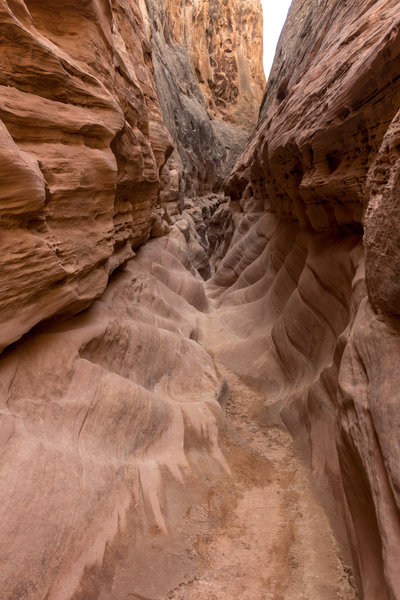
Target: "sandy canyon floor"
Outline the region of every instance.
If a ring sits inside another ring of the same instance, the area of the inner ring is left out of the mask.
[[[220,340],[217,312],[204,317],[204,347],[213,356],[219,370],[229,385],[230,395],[225,407],[226,427],[224,439],[220,441],[232,474],[233,492],[223,518],[223,523],[198,541],[193,551],[197,554],[200,566],[196,573],[188,573],[185,581],[170,592],[165,599],[182,600],[350,600],[358,598],[353,584],[350,570],[343,563],[328,520],[313,491],[307,471],[295,453],[290,435],[282,427],[268,426],[263,415],[264,394],[250,385],[219,361],[213,353]]]

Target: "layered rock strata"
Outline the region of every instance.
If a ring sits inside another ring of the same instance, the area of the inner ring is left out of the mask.
[[[131,0],[74,2],[61,6],[56,2],[2,2],[0,6],[1,55],[0,110],[2,201],[0,220],[1,248],[0,349],[16,340],[38,322],[55,314],[79,312],[104,291],[110,274],[133,255],[132,249],[149,239],[156,216],[154,212],[159,186],[159,173],[172,150],[171,140],[163,122],[152,73],[151,54],[138,5]]]
[[[0,5],[1,56],[0,113],[2,204],[0,217],[1,245],[0,350],[31,329],[36,323],[56,315],[70,315],[84,309],[104,291],[110,274],[133,256],[133,250],[151,237],[164,235],[171,225],[167,204],[181,202],[180,183],[184,167],[188,186],[200,192],[220,185],[223,176],[217,174],[243,139],[243,128],[225,125],[221,120],[213,122],[195,74],[193,53],[202,27],[211,22],[211,7],[197,16],[193,30],[186,28],[190,21],[187,6],[175,15],[177,5],[148,2],[150,22],[145,3],[132,0],[91,0],[84,3],[73,1],[64,6],[48,0],[4,1]],[[229,61],[237,66],[232,82],[221,83],[215,97],[222,97],[230,85],[239,89],[234,110],[254,115],[263,85],[260,56],[253,60],[250,55],[249,36],[262,30],[259,0],[254,0],[241,9],[225,3],[218,13],[219,25],[208,42],[207,56],[216,63],[208,76],[212,88],[224,67],[225,48],[219,47],[219,40],[225,40],[225,28],[232,27],[233,53]],[[164,118],[177,140],[182,156],[176,150],[173,155],[173,141],[164,123]],[[180,18],[186,33],[171,30],[176,17]],[[158,92],[154,81],[151,43],[155,51]],[[160,19],[165,21],[163,45],[159,40]],[[176,136],[175,120],[183,133]],[[186,135],[187,144],[183,153],[181,142]],[[175,112],[172,117],[167,107],[172,104]],[[200,8],[194,5],[191,9],[197,15]],[[237,28],[243,25],[243,40]],[[162,98],[163,116],[157,97]],[[226,110],[220,117],[228,117]]]
[[[398,363],[399,352],[398,221],[400,24],[395,0],[345,2],[322,0],[294,0],[278,49],[256,131],[227,184],[230,206],[211,196],[199,204],[189,202],[168,237],[151,241],[114,277],[106,293],[86,313],[61,323],[42,326],[3,353],[0,364],[2,482],[1,595],[7,598],[108,598],[156,596],[183,580],[188,563],[187,542],[222,520],[222,500],[229,472],[217,440],[227,389],[210,356],[197,344],[203,312],[210,308],[201,279],[218,268],[207,289],[217,310],[213,318],[216,356],[266,396],[256,418],[267,427],[286,424],[309,465],[339,540],[351,556],[364,600],[400,600],[400,580],[397,566],[400,543]],[[205,191],[220,184],[219,166],[229,158],[226,133],[242,140],[237,114],[252,107],[257,94],[239,69],[251,36],[258,28],[253,2],[160,3],[128,0],[57,4],[26,0],[0,3],[3,42],[0,103],[3,198],[0,220],[2,246],[1,349],[46,318],[80,312],[102,293],[110,276],[150,236],[162,236],[169,228],[162,219],[165,203],[179,200],[180,171],[186,168],[188,191]],[[172,154],[172,141],[163,123],[152,73],[150,42],[154,49],[156,74],[164,115],[179,148]],[[187,529],[185,525],[192,503],[200,508]],[[257,64],[250,73],[257,80]]]
[[[397,2],[389,0],[350,3],[307,0],[294,0],[282,34],[267,89],[257,130],[235,167],[227,187],[232,199],[232,246],[209,287],[220,308],[222,328],[219,356],[238,372],[256,382],[266,392],[265,411],[267,422],[285,422],[311,467],[340,539],[351,548],[364,600],[400,599],[400,580],[397,566],[400,544],[398,368],[399,353],[398,302],[398,218],[397,199],[399,166],[398,131],[398,108],[400,104],[400,25]],[[225,328],[236,334],[236,344],[223,344]]]

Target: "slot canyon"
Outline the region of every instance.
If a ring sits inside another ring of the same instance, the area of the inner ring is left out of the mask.
[[[0,0],[0,250],[0,600],[400,600],[400,167],[400,13],[398,0],[292,0],[267,82],[262,64],[263,16],[260,0]]]

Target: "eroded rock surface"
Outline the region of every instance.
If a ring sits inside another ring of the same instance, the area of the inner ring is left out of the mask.
[[[186,550],[190,536],[203,535],[214,519],[219,520],[229,469],[218,444],[218,424],[222,416],[219,403],[226,394],[225,385],[208,354],[198,345],[202,312],[208,307],[202,279],[189,260],[185,238],[176,225],[170,236],[147,243],[123,271],[115,275],[105,294],[87,312],[64,323],[38,330],[5,352],[0,362],[1,431],[1,479],[0,594],[2,598],[70,598],[81,599],[137,597],[158,597],[179,583],[194,559]],[[207,498],[216,493],[220,489],[200,520],[186,518],[190,507],[207,505]],[[149,579],[149,568],[154,569],[155,576]]]
[[[180,181],[186,168],[187,189],[202,193],[221,186],[223,171],[246,136],[236,112],[245,112],[254,123],[264,81],[261,63],[261,8],[258,0],[239,6],[234,2],[213,6],[150,2],[127,0],[93,0],[83,3],[74,1],[62,6],[52,0],[0,2],[1,45],[0,110],[2,201],[0,212],[1,251],[0,350],[31,329],[36,323],[56,315],[70,315],[84,309],[105,290],[109,275],[133,256],[133,250],[152,237],[164,236],[172,222],[167,209],[181,202]],[[194,64],[200,61],[205,78],[204,57],[208,57],[208,92],[213,95],[215,108],[235,88],[235,100],[223,110],[208,111],[206,97],[195,75]],[[256,59],[250,53],[253,34],[258,41]],[[204,28],[212,24],[213,32],[205,47]],[[164,119],[179,145],[173,154],[173,142]],[[222,73],[229,62],[229,77],[222,82]],[[155,56],[156,89],[151,45]],[[227,40],[228,30],[232,31],[230,46]],[[219,120],[211,121],[218,112]],[[222,122],[229,118],[233,125]]]
[[[339,539],[352,552],[364,600],[400,599],[400,579],[397,566],[400,546],[399,440],[397,366],[399,358],[398,297],[398,109],[400,102],[400,25],[397,2],[389,0],[350,3],[307,0],[294,0],[282,34],[264,100],[257,130],[235,167],[227,187],[231,195],[232,245],[208,288],[218,304],[222,327],[218,355],[226,364],[265,390],[265,412],[270,423],[284,421],[311,467]],[[224,330],[234,332],[234,342],[224,342]]]
[[[307,472],[296,457],[289,434],[278,427],[265,428],[265,420],[260,408],[265,395],[213,360],[222,336],[219,312],[213,313],[204,289],[204,281],[192,263],[193,250],[191,238],[200,246],[194,218],[188,213],[173,226],[169,235],[146,243],[120,272],[114,275],[105,293],[86,312],[62,323],[40,327],[5,352],[0,360],[1,447],[0,498],[2,533],[0,537],[0,595],[5,598],[76,600],[164,599],[189,600],[263,599],[316,597],[320,600],[353,600],[357,597],[326,516],[311,488]]]
[[[347,2],[320,0],[294,0],[280,43],[257,127],[226,187],[230,204],[211,194],[198,203],[187,199],[183,215],[176,208],[183,169],[190,194],[219,187],[233,151],[227,140],[242,141],[253,117],[260,82],[259,57],[247,67],[251,37],[259,35],[259,2],[161,2],[139,0],[67,2],[4,0],[0,5],[2,40],[0,127],[2,164],[0,350],[47,318],[80,312],[102,294],[89,310],[69,320],[38,325],[34,331],[5,351],[0,360],[1,439],[1,596],[9,599],[174,598],[224,598],[224,594],[286,595],[287,600],[305,595],[325,600],[356,597],[345,566],[352,560],[363,600],[400,600],[398,561],[400,542],[398,364],[399,353],[398,220],[400,24],[395,0]],[[284,422],[310,467],[331,523],[326,520],[281,428]],[[175,152],[159,106],[152,70],[152,48],[163,115],[177,144]],[[221,564],[217,579],[212,567],[222,551],[234,560]],[[245,555],[252,570],[261,570],[254,581],[241,565]],[[221,373],[231,373],[232,397]],[[256,515],[269,508],[267,523]],[[212,526],[227,528],[218,538]],[[216,270],[205,291],[203,280]],[[249,544],[257,544],[257,552],[247,554]],[[228,517],[234,511],[242,529]],[[108,276],[118,269],[104,294]],[[331,526],[342,548],[336,549]]]
[[[39,321],[59,313],[73,313],[83,309],[105,290],[109,274],[133,255],[132,249],[149,239],[155,216],[153,212],[159,186],[159,173],[172,149],[171,140],[162,118],[152,73],[150,50],[138,4],[129,0],[119,2],[99,1],[59,3],[28,1],[2,2],[0,6],[1,51],[0,112],[2,203],[0,219],[1,237],[1,288],[0,309],[1,331],[0,348],[17,339]]]
[[[156,80],[164,117],[169,130],[176,143],[180,161],[185,172],[186,190],[193,196],[220,190],[223,181],[257,121],[259,108],[265,83],[262,61],[262,17],[260,0],[187,1],[169,0],[145,0],[149,37],[152,46]]]

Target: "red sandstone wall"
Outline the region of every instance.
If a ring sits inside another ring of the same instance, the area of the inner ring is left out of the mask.
[[[131,250],[147,240],[151,231],[159,181],[159,172],[172,148],[171,141],[162,119],[153,78],[150,52],[137,3],[129,0],[116,3],[103,0],[64,3],[28,0],[0,2],[1,60],[0,90],[1,178],[1,294],[0,298],[1,348],[17,339],[39,321],[58,313],[73,313],[84,308],[104,290],[110,273],[133,254]]]
[[[214,278],[213,294],[220,299],[221,318],[240,338],[236,347],[220,347],[224,360],[262,385],[266,393],[265,410],[271,420],[284,420],[311,466],[317,483],[344,545],[350,543],[365,600],[400,598],[398,563],[400,540],[398,364],[400,357],[398,325],[399,303],[398,184],[400,164],[398,114],[400,102],[400,22],[396,0],[354,2],[295,0],[279,43],[257,130],[235,167],[227,185],[236,229],[231,248]]]

